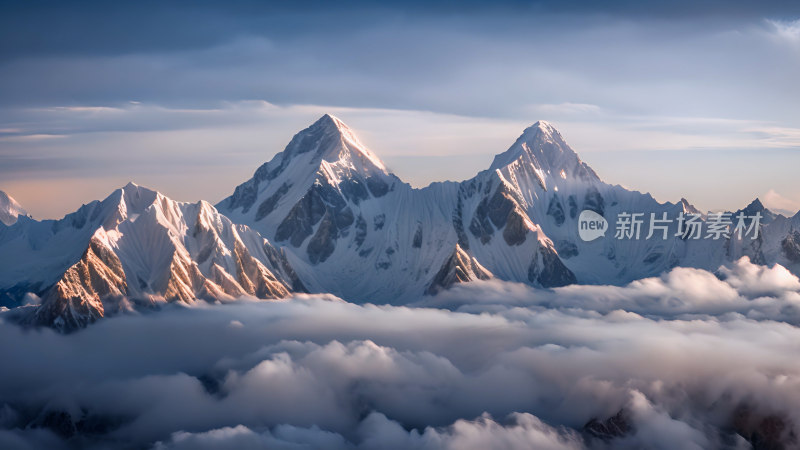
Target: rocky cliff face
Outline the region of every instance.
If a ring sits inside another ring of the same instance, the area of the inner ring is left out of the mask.
[[[111,303],[118,307],[120,298],[151,305],[167,302],[194,303],[197,299],[224,300],[246,295],[267,299],[285,297],[293,290],[304,290],[283,251],[274,247],[256,232],[243,225],[235,225],[206,202],[192,204],[175,202],[154,191],[130,183],[101,202],[94,202],[59,221],[38,222],[29,220],[17,224],[0,235],[0,249],[17,255],[14,264],[16,273],[2,273],[0,288],[11,301],[21,302],[26,290],[14,288],[20,285],[42,287],[34,291],[41,299],[41,303],[24,321],[31,324],[51,326],[63,331],[70,331],[102,318],[108,311],[104,304]]]
[[[447,289],[458,283],[463,283],[476,280],[486,280],[491,278],[492,274],[478,263],[476,259],[472,257],[464,250],[457,245],[451,256],[447,258],[441,268],[437,273],[426,291],[427,294],[434,295],[440,291]]]

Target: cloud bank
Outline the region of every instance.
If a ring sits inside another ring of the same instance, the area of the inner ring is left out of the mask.
[[[329,296],[299,296],[287,301],[261,302],[249,300],[109,318],[73,335],[61,336],[47,330],[27,330],[0,323],[0,359],[9,370],[0,371],[0,447],[7,448],[257,448],[425,449],[516,448],[748,448],[752,443],[797,445],[796,429],[800,414],[800,363],[786,356],[800,352],[800,331],[797,327],[800,281],[781,267],[763,268],[743,260],[714,274],[680,267],[658,278],[641,280],[624,287],[579,286],[543,291],[504,282],[472,283],[444,293],[412,308],[354,304]]]

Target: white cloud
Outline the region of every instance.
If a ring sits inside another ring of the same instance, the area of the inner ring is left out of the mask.
[[[359,305],[312,295],[279,302],[244,301],[193,308],[169,308],[148,314],[113,316],[67,337],[47,330],[29,331],[0,323],[0,341],[15,343],[0,347],[0,360],[13,364],[14,370],[0,372],[0,441],[35,446],[62,440],[44,429],[73,430],[88,446],[127,443],[138,447],[177,448],[470,448],[528,448],[533,441],[541,448],[580,448],[602,444],[580,430],[591,419],[605,420],[624,410],[631,429],[608,445],[617,448],[706,448],[741,444],[768,421],[796,431],[800,416],[800,363],[786,356],[800,352],[798,279],[779,266],[763,269],[744,259],[720,271],[720,278],[698,269],[679,269],[622,287],[581,286],[545,291],[498,281],[463,285],[430,299],[429,304],[453,309]],[[48,413],[60,413],[62,427],[54,427]],[[99,435],[89,433],[84,424],[92,422]]]
[[[766,20],[767,23],[771,28],[774,34],[780,38],[792,42],[800,42],[800,19],[791,21],[779,20]]]
[[[800,201],[793,200],[780,194],[773,189],[771,189],[763,196],[763,203],[767,208],[790,217],[800,211]]]

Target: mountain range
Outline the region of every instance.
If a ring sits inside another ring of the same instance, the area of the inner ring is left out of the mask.
[[[689,202],[659,203],[652,196],[605,183],[570,147],[558,131],[543,120],[530,127],[484,171],[463,182],[437,182],[418,190],[389,172],[377,156],[360,143],[354,132],[338,119],[327,114],[294,136],[288,145],[217,205],[176,202],[157,192],[130,183],[101,201],[94,201],[59,220],[33,221],[11,197],[0,194],[0,304],[13,320],[71,332],[113,312],[155,307],[164,302],[224,301],[245,295],[266,299],[282,298],[297,292],[330,293],[353,302],[406,304],[447,289],[456,283],[495,278],[549,289],[574,283],[621,284],[659,274],[677,265],[711,270],[744,256],[759,264],[778,263],[800,274],[800,213],[791,217],[771,213],[757,199],[737,213],[763,216],[757,238],[689,239],[670,228],[667,239],[616,239],[608,232],[604,238],[586,242],[578,237],[579,213],[588,209],[606,218],[611,225],[622,212],[675,216],[698,212]]]

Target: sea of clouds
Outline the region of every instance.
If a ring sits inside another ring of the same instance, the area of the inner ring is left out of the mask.
[[[714,273],[684,267],[624,286],[573,286],[546,291],[496,280],[464,284],[408,307],[358,305],[327,295],[304,295],[281,301],[240,300],[232,303],[166,307],[157,312],[113,316],[70,335],[0,323],[0,448],[307,449],[514,449],[649,448],[654,449],[775,448],[796,446],[800,409],[800,280],[781,266],[762,267],[743,259]],[[621,432],[599,433],[615,415],[624,425]]]

